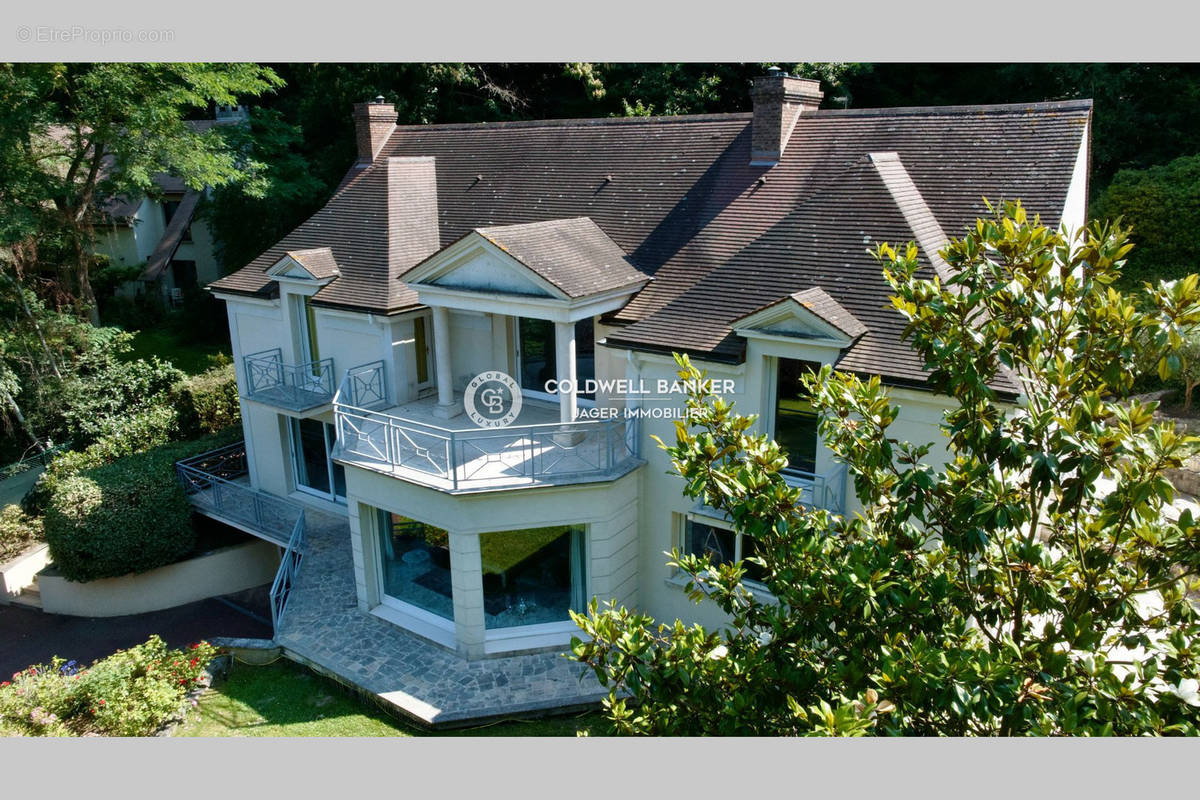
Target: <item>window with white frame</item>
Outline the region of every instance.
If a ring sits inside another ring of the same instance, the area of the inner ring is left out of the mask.
[[[773,439],[788,453],[788,464],[784,472],[806,477],[815,472],[818,437],[818,416],[814,410],[809,393],[804,388],[801,378],[810,371],[818,371],[821,367],[817,363],[780,357],[776,359],[777,368],[775,384]]]
[[[746,579],[760,583],[765,580],[766,571],[760,564],[745,560],[757,555],[756,543],[753,537],[736,531],[719,523],[715,520],[697,517],[690,514],[684,519],[682,542],[682,552],[699,556],[708,555],[713,566],[741,561]]]

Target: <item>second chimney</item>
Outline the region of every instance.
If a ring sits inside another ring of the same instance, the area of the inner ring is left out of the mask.
[[[382,96],[378,96],[372,102],[355,104],[353,116],[355,124],[358,159],[360,163],[373,162],[394,128],[398,117],[393,105],[386,102]]]
[[[751,152],[751,166],[774,166],[779,163],[800,113],[817,109],[823,97],[819,80],[792,77],[773,66],[765,76],[755,77],[751,93],[753,109]]]

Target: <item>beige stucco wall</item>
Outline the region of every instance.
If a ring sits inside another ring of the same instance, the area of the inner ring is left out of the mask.
[[[93,617],[104,617],[143,613],[177,606],[266,584],[273,580],[279,564],[279,547],[268,542],[257,540],[143,573],[82,583],[72,582],[59,575],[43,572],[37,577],[43,610],[48,613]]]
[[[50,563],[48,545],[40,545],[0,565],[0,604],[6,604],[13,598],[19,595],[23,589],[33,583],[37,574]]]

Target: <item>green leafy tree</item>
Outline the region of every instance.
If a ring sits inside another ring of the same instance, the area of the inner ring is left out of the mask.
[[[94,230],[105,197],[156,192],[155,175],[167,171],[194,189],[240,182],[250,194],[262,192],[261,163],[229,144],[223,125],[200,131],[186,124],[189,116],[208,112],[212,104],[232,105],[278,87],[282,82],[272,70],[254,64],[103,64],[9,64],[0,66],[0,101],[5,103],[5,120],[0,126],[0,163],[6,167],[5,187],[0,188],[0,246],[19,246],[27,275],[36,268],[57,273],[59,294],[71,296],[97,321],[96,301],[90,274],[97,261],[93,254]]]
[[[1186,411],[1191,409],[1193,394],[1196,387],[1200,385],[1200,331],[1191,331],[1184,338],[1178,354],[1182,362],[1179,377],[1183,383],[1184,393],[1184,401],[1183,406]]]
[[[908,320],[905,335],[924,360],[932,389],[951,399],[942,424],[949,459],[940,467],[929,462],[933,444],[899,441],[890,430],[900,412],[879,380],[824,369],[807,379],[827,447],[849,467],[861,511],[846,518],[799,505],[799,492],[780,477],[785,454],[725,401],[698,390],[688,400],[695,419],[677,425],[676,442],[666,449],[688,495],[726,513],[739,532],[754,537],[770,598],[745,580],[742,563],[712,566],[706,558],[671,553],[695,601],[707,597],[730,617],[725,630],[658,624],[626,609],[592,605],[588,616],[574,615],[586,636],[573,641],[573,652],[613,689],[605,707],[616,732],[648,734],[856,734],[981,735],[1196,734],[1200,712],[1200,627],[1194,602],[1200,563],[1200,527],[1189,512],[1167,515],[1174,489],[1162,474],[1196,451],[1200,441],[1152,420],[1153,405],[1119,400],[1131,391],[1137,341],[1149,342],[1164,372],[1178,369],[1182,336],[1200,317],[1196,275],[1126,295],[1112,288],[1130,246],[1122,229],[1097,224],[1070,237],[1045,228],[1012,204],[941,251],[955,275],[944,282],[921,273],[915,246],[876,250],[898,311]],[[1016,405],[999,401],[995,386],[1016,380],[1023,398]],[[680,376],[693,381],[701,375],[682,357]]]
[[[251,196],[236,185],[227,185],[213,191],[211,201],[203,204],[201,212],[213,229],[219,261],[230,271],[242,267],[284,237],[301,220],[312,214],[325,198],[328,187],[313,172],[309,161],[302,153],[303,136],[300,127],[286,123],[277,109],[251,109],[249,125],[228,130],[227,137],[236,149],[253,154],[255,159],[266,165],[264,190]]]
[[[1121,170],[1100,194],[1093,208],[1093,214],[1100,218],[1119,218],[1132,228],[1130,238],[1137,245],[1130,254],[1121,281],[1122,286],[1136,286],[1142,281],[1181,277],[1191,271],[1192,256],[1188,233],[1200,226],[1200,156],[1191,155],[1173,160],[1169,163],[1140,170]]]

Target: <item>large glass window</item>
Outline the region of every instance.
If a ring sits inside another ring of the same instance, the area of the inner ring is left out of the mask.
[[[774,439],[787,451],[789,471],[813,474],[815,469],[818,435],[817,428],[818,416],[813,409],[810,397],[801,383],[801,377],[809,371],[819,370],[819,365],[811,362],[779,358],[776,388]]]
[[[336,440],[336,426],[312,419],[289,418],[292,450],[297,488],[335,500],[344,500],[346,494],[345,471],[343,466],[334,462],[331,457]]]
[[[521,389],[544,394],[547,381],[558,378],[556,357],[557,351],[555,325],[552,321],[520,317],[518,321],[518,363]],[[591,317],[575,323],[576,371],[580,397],[594,399],[594,393],[583,393],[587,381],[595,378],[594,335],[594,325]]]
[[[553,526],[541,528],[485,533],[480,538],[485,618],[485,629],[496,629],[557,622],[569,620],[568,609],[583,610],[586,605],[584,526]]]
[[[452,581],[447,531],[386,511],[379,511],[380,534],[379,538],[383,593],[389,605],[406,604],[450,621],[454,619]]]
[[[714,566],[742,561],[757,554],[756,543],[753,537],[737,533],[730,529],[712,525],[688,518],[685,525],[684,538],[684,553],[700,556],[707,555]],[[744,561],[743,566],[746,579],[762,582],[765,577],[765,569],[757,563]]]

